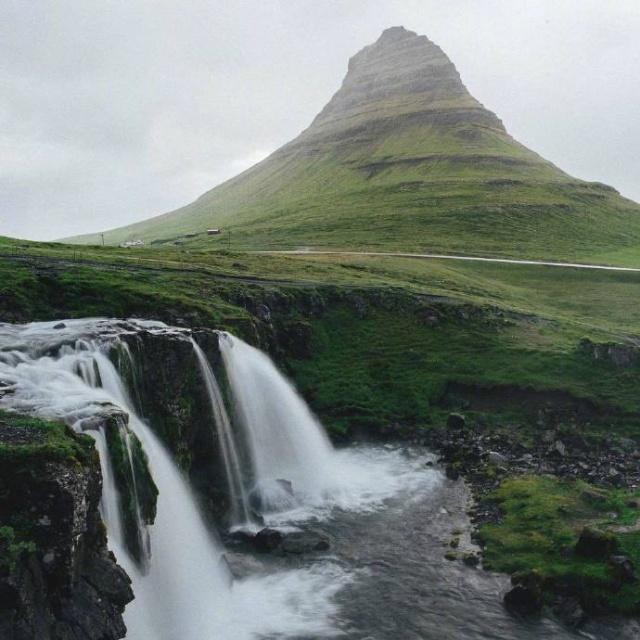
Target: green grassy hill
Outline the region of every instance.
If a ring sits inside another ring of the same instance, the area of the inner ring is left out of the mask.
[[[572,178],[513,139],[496,116],[474,99],[463,85],[457,70],[441,49],[424,37],[398,27],[386,30],[377,41],[352,57],[343,85],[304,133],[257,165],[207,193],[187,207],[104,234],[109,244],[140,238],[149,243],[175,243],[206,247],[224,246],[229,236],[207,236],[206,228],[219,227],[232,233],[234,248],[363,248],[393,250],[424,250],[543,258],[586,259],[622,250],[633,253],[640,244],[640,205],[622,198],[613,188]],[[74,238],[73,242],[99,243],[100,237],[96,234]]]

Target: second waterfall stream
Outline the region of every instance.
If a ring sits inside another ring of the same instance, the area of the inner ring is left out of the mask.
[[[253,484],[250,495],[263,512],[278,512],[293,508],[299,503],[314,503],[335,495],[342,481],[333,449],[322,427],[293,387],[277,369],[267,355],[226,332],[221,338],[220,345],[241,431],[246,441],[252,468]]]

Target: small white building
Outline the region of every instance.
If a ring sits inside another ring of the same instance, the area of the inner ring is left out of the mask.
[[[143,247],[144,245],[144,241],[142,240],[134,240],[130,241],[126,241],[120,244],[120,247],[125,248],[139,247]]]
[[[222,233],[222,229],[218,228],[211,228],[213,229],[208,229],[207,232],[208,235],[218,235]]]

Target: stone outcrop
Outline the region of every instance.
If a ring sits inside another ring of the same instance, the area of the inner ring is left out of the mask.
[[[0,637],[7,640],[115,640],[124,637],[126,631],[122,617],[125,605],[134,598],[129,579],[107,548],[105,531],[98,509],[101,493],[101,477],[98,459],[92,452],[91,440],[85,438],[86,456],[57,460],[51,452],[40,448],[38,438],[31,439],[24,428],[22,439],[16,442],[11,425],[1,421],[0,444],[3,448],[21,446],[21,455],[11,459],[11,464],[0,464],[0,625]],[[69,446],[77,446],[79,438],[68,433]]]
[[[635,366],[640,360],[640,349],[637,345],[614,343],[595,343],[585,337],[579,344],[579,350],[586,354],[595,360],[608,362],[618,369],[625,369]]]
[[[186,335],[141,331],[124,337],[133,356],[133,370],[129,360],[115,349],[110,357],[118,363],[119,370],[126,380],[139,415],[145,419],[171,452],[178,465],[189,475],[207,513],[215,515],[218,520],[226,515],[229,505],[225,472],[221,463],[220,450],[211,408],[192,343]],[[218,345],[218,334],[214,331],[204,329],[193,331],[193,337],[205,353],[222,383],[224,379]]]

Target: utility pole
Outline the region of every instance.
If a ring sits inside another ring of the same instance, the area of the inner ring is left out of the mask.
[[[103,248],[105,245],[104,237],[104,233],[101,233],[102,243]]]
[[[231,248],[231,230],[229,230],[228,235],[228,250],[232,249]]]

